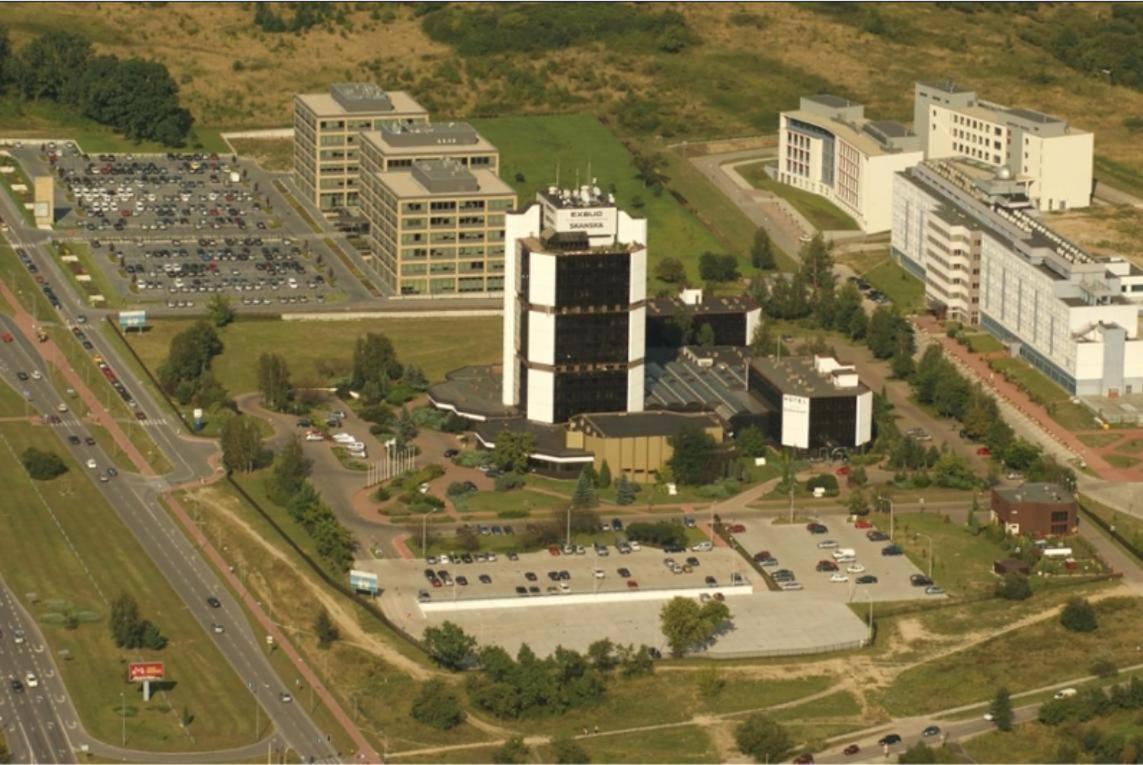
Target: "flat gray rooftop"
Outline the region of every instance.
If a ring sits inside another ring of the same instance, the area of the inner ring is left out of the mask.
[[[857,386],[848,388],[836,388],[827,375],[820,375],[814,368],[813,358],[804,357],[785,357],[781,358],[755,357],[751,359],[751,366],[778,387],[783,393],[818,398],[855,396],[869,389],[860,381]]]
[[[645,365],[645,406],[649,409],[666,409],[686,411],[714,411],[725,419],[740,413],[763,414],[769,410],[765,403],[747,392],[746,364],[716,363],[708,367],[703,367],[689,360],[683,355],[668,349],[649,349]]]

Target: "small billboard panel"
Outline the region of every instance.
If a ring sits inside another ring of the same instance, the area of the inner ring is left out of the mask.
[[[374,596],[378,594],[378,578],[376,574],[358,570],[351,570],[349,575],[351,588],[358,592],[367,593]]]
[[[140,329],[144,327],[146,323],[146,310],[137,310],[135,311],[123,311],[119,312],[119,327],[125,330],[135,328]]]
[[[152,681],[156,681],[164,679],[164,664],[161,662],[138,662],[129,664],[129,681],[133,682]]]

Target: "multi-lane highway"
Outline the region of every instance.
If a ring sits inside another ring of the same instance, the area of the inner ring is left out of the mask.
[[[158,502],[159,495],[170,486],[211,474],[206,459],[214,449],[212,445],[180,438],[179,425],[159,422],[148,427],[150,435],[175,467],[167,476],[151,477],[124,473],[107,482],[96,484],[125,525],[129,528],[230,664],[261,703],[283,742],[302,756],[324,762],[338,759],[325,731],[319,728],[300,705],[279,700],[287,689],[266,658],[262,634],[254,634],[237,601]],[[47,377],[47,366],[34,344],[28,342],[9,318],[3,317],[4,328],[16,339],[0,347],[0,375],[18,391],[27,389],[32,394],[29,405],[39,412],[52,413],[64,399],[46,380],[17,381],[16,372],[39,370]],[[67,282],[39,245],[27,240],[20,229],[21,221],[7,196],[0,199],[3,217],[14,225],[8,236],[14,246],[22,247],[58,290],[60,325],[88,310],[76,303]],[[87,333],[97,352],[106,359],[143,410],[155,420],[162,411],[143,385],[132,379],[116,348],[93,329]],[[63,448],[71,449],[81,465],[93,457],[102,470],[113,463],[98,447],[70,447],[65,436],[79,429],[73,415],[60,415],[66,421],[57,426]],[[59,723],[53,707],[27,705],[25,718],[35,720],[36,730],[50,730]],[[215,635],[210,624],[224,621],[226,632]],[[212,609],[207,602],[208,597],[219,598],[221,609]],[[29,755],[41,762],[32,745],[28,746]],[[56,747],[46,742],[41,747]]]

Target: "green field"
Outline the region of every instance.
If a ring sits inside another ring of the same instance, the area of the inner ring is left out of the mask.
[[[1003,372],[1007,378],[1031,396],[1038,398],[1044,402],[1054,402],[1069,398],[1067,392],[1042,373],[1023,360],[1015,358],[993,360],[991,364],[998,372]]]
[[[655,263],[666,257],[678,258],[685,264],[691,280],[698,284],[698,258],[704,251],[723,252],[728,250],[708,229],[667,192],[657,196],[639,180],[631,155],[607,128],[591,115],[582,114],[552,117],[510,117],[472,120],[478,130],[502,151],[500,176],[516,189],[520,206],[531,205],[537,190],[556,184],[566,188],[589,183],[594,176],[605,194],[613,185],[618,205],[631,215],[648,218],[649,280]],[[742,271],[749,269],[744,261]],[[651,286],[659,286],[652,278]]]
[[[887,258],[879,264],[862,275],[872,286],[885,294],[896,308],[906,314],[918,313],[924,309],[924,284],[913,276],[891,259]]]
[[[765,161],[740,165],[736,169],[741,176],[757,189],[770,192],[787,201],[811,223],[816,229],[824,231],[837,230],[858,230],[859,226],[852,218],[835,205],[823,197],[771,179],[764,171]]]
[[[1085,675],[1093,659],[1106,656],[1122,667],[1137,662],[1138,626],[1143,618],[1143,603],[1137,598],[1108,598],[1095,604],[1100,627],[1093,633],[1072,633],[1063,628],[1055,618],[1008,633],[963,651],[918,665],[901,673],[881,696],[882,705],[892,715],[916,715],[989,699],[1002,684],[1012,692],[1018,692]]]
[[[1004,548],[983,534],[974,536],[964,525],[948,522],[936,513],[899,513],[895,514],[895,541],[920,570],[927,573],[929,566],[928,553],[930,546],[929,539],[919,534],[926,534],[932,537],[934,580],[951,594],[966,595],[991,591],[995,580],[992,570],[994,561],[1006,556]],[[878,528],[889,531],[889,514],[877,513],[871,518]]]
[[[1138,549],[1143,550],[1143,520],[1130,514],[1118,512],[1107,506],[1086,496],[1080,496],[1081,503],[1087,510],[1096,515],[1115,529],[1120,534],[1132,542]]]
[[[21,417],[28,413],[28,405],[16,389],[5,381],[0,386],[0,417]]]
[[[248,692],[136,541],[92,485],[83,468],[67,455],[54,431],[19,423],[0,424],[0,470],[7,498],[0,512],[5,533],[0,535],[0,561],[7,584],[39,621],[87,730],[102,741],[120,740],[120,692],[128,694],[127,746],[158,751],[199,751],[237,746],[255,741],[253,713]],[[171,640],[162,652],[117,650],[107,632],[108,602],[126,591],[136,598],[143,616],[154,621]],[[142,703],[139,688],[125,682],[125,662],[144,658],[164,660],[171,683],[148,704]],[[70,472],[49,482],[31,482],[15,456],[28,446],[54,451],[64,457]],[[66,603],[90,617],[81,617],[80,627],[69,631],[58,621]],[[194,722],[184,731],[178,723],[184,707],[194,715]],[[68,659],[59,659],[60,651],[68,651]]]
[[[1070,751],[1073,756],[1084,752],[1074,725],[1047,726],[1035,721],[1015,726],[1012,732],[992,731],[965,741],[962,746],[974,762],[1041,763],[1073,761],[1069,759],[1061,759],[1061,753]],[[1134,737],[1143,737],[1143,720],[1136,710],[1118,710],[1106,716],[1098,717],[1091,721],[1090,727],[1108,733],[1122,734],[1127,741]],[[1090,754],[1084,759],[1074,761],[1083,762],[1107,761],[1092,759]]]
[[[507,492],[487,491],[479,492],[467,498],[464,502],[466,511],[496,514],[506,512],[525,511],[529,512],[533,511],[540,512],[564,506],[566,500],[546,494],[525,489],[520,489]]]
[[[286,358],[293,383],[300,385],[326,385],[331,376],[343,376],[351,372],[353,349],[357,338],[368,332],[383,332],[393,343],[401,362],[419,365],[430,381],[441,379],[445,372],[469,364],[485,364],[499,362],[501,355],[501,320],[498,316],[431,319],[390,319],[300,322],[275,320],[241,319],[218,331],[226,349],[212,361],[212,370],[231,395],[257,390],[257,357],[263,352],[277,352]],[[148,332],[130,335],[129,342],[152,372],[166,357],[172,337],[193,323],[190,319],[169,320],[154,320]]]
[[[965,339],[968,345],[969,350],[975,353],[990,353],[1003,351],[1004,347],[1000,342],[990,335],[986,333],[975,333],[966,335]]]
[[[685,725],[675,727],[608,736],[590,737],[578,740],[578,744],[588,753],[591,762],[610,763],[706,763],[718,761],[718,753],[706,732],[701,727],[694,725]],[[544,762],[555,762],[554,754],[550,746],[541,746],[537,752]]]

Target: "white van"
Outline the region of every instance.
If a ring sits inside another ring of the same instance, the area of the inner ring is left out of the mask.
[[[1073,688],[1067,688],[1057,691],[1054,695],[1054,699],[1059,700],[1070,698],[1077,695],[1077,689]]]
[[[832,557],[836,560],[843,558],[856,558],[856,551],[852,548],[838,548],[832,552]]]

